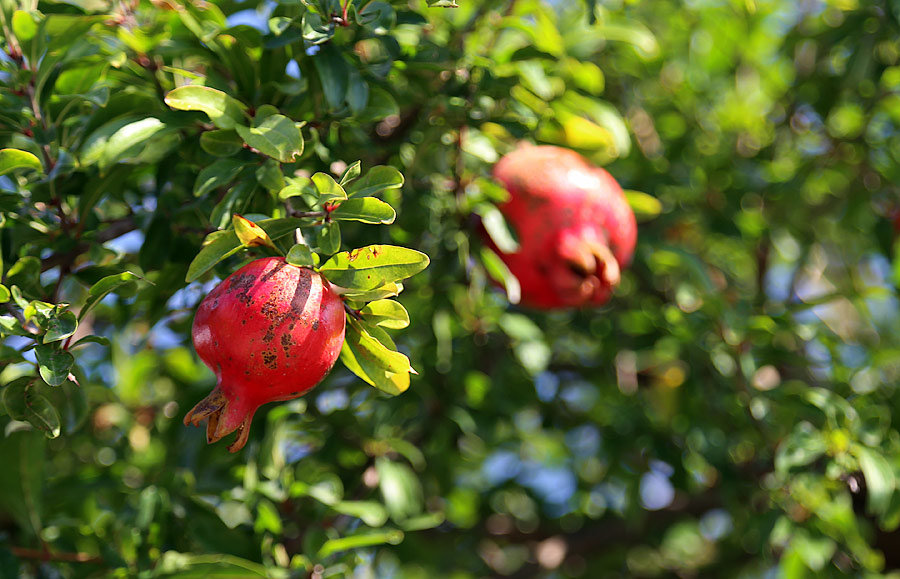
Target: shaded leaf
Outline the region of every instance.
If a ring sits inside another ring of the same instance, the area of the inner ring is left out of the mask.
[[[853,452],[856,456],[866,481],[867,497],[867,507],[870,513],[881,516],[887,512],[896,483],[894,472],[891,466],[884,456],[879,452],[860,445],[854,445]]]
[[[304,244],[294,244],[288,252],[286,258],[287,263],[302,267],[312,267],[314,264],[313,254],[308,246]]]
[[[219,129],[221,130],[206,131],[200,135],[200,145],[203,150],[212,155],[222,157],[232,156],[239,152],[243,147],[243,143],[240,137],[235,130],[229,129]]]
[[[50,318],[43,326],[46,331],[43,340],[45,344],[61,340],[66,338],[74,334],[77,328],[78,322],[74,313],[70,311],[64,311]]]
[[[204,168],[198,175],[194,185],[194,197],[201,197],[218,188],[227,185],[232,182],[246,165],[246,163],[231,159],[221,159]]]
[[[141,278],[135,274],[128,271],[111,275],[104,277],[91,286],[88,297],[78,316],[79,321],[83,319],[87,313],[109,294],[123,287],[133,285],[133,283]]]
[[[67,380],[75,360],[73,355],[65,350],[58,349],[51,345],[36,345],[35,350],[36,359],[39,365],[39,371],[42,378],[46,383],[52,386],[58,386]]]

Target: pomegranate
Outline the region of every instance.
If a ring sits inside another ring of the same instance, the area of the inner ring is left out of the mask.
[[[511,197],[500,208],[510,226],[518,233],[520,248],[514,253],[497,252],[521,284],[521,300],[524,305],[544,309],[601,305],[610,298],[613,288],[620,282],[620,270],[630,263],[636,242],[637,228],[634,215],[619,185],[607,171],[593,165],[573,151],[553,146],[524,146],[503,157],[494,168],[494,177],[504,185]]]
[[[210,444],[238,429],[238,438],[228,449],[235,453],[246,444],[254,412],[264,403],[292,399],[303,395],[323,379],[338,358],[344,341],[345,319],[343,303],[320,274],[309,269],[288,264],[282,257],[269,257],[255,260],[236,271],[216,287],[200,304],[193,323],[192,338],[198,355],[217,377],[217,387],[185,416],[184,423],[196,425],[208,418],[207,439]]]

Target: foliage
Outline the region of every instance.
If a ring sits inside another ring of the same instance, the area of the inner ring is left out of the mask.
[[[555,2],[537,0],[377,1],[0,0],[0,70],[0,308],[0,425],[0,576],[341,576],[503,575],[628,576],[881,573],[898,567],[900,436],[895,425],[900,267],[892,222],[900,207],[895,184],[900,178],[900,7],[894,2],[744,0]],[[318,269],[343,290],[350,322],[341,365],[307,397],[262,409],[246,449],[233,457],[180,418],[215,382],[188,342],[192,311],[206,292],[249,258],[277,254]],[[502,247],[516,244],[496,210],[505,193],[490,179],[490,166],[521,140],[570,146],[617,176],[641,220],[637,255],[611,302],[601,310],[540,313],[515,306],[516,282],[480,240],[481,225]]]

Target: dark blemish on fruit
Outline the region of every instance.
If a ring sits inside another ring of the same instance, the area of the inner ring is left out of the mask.
[[[295,344],[292,337],[290,333],[284,333],[281,337],[280,341],[284,351],[286,357],[288,357],[290,352],[290,347]]]
[[[267,333],[263,336],[262,341],[266,343],[270,343],[274,338],[275,336],[274,331],[274,327],[275,326],[271,325],[267,328]]]
[[[246,325],[246,319],[243,319],[241,322],[242,325]]]
[[[273,297],[263,305],[260,311],[261,314],[270,320],[275,320],[278,316],[278,309],[275,303],[275,296],[271,296]]]
[[[219,305],[219,300],[220,299],[216,298],[213,303],[213,308],[217,308]]]
[[[263,362],[266,367],[270,369],[277,369],[277,355],[274,350],[265,350],[262,354],[263,358]]]
[[[250,375],[250,371],[245,369],[244,374],[248,376]]]
[[[315,331],[317,331],[319,326],[319,321],[315,319],[312,325],[312,329]]]
[[[249,274],[241,274],[232,278],[228,292],[233,290],[237,292],[236,297],[239,301],[249,306],[252,302],[252,298],[249,295],[254,283],[257,279],[255,275]]]

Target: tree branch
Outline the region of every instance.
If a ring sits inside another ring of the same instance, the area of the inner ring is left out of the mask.
[[[93,243],[101,244],[119,237],[138,228],[133,217],[125,217],[107,223],[108,227],[99,232],[92,242],[82,242],[77,245],[76,248],[68,252],[54,254],[42,260],[41,269],[42,272],[46,271],[60,265],[73,263],[77,257],[87,251]]]
[[[44,550],[16,547],[10,547],[10,550],[16,557],[26,559],[38,559],[44,561],[76,562],[81,563],[103,563],[103,559],[98,556],[94,556],[86,553],[75,553],[63,552],[53,553],[48,550]]]

